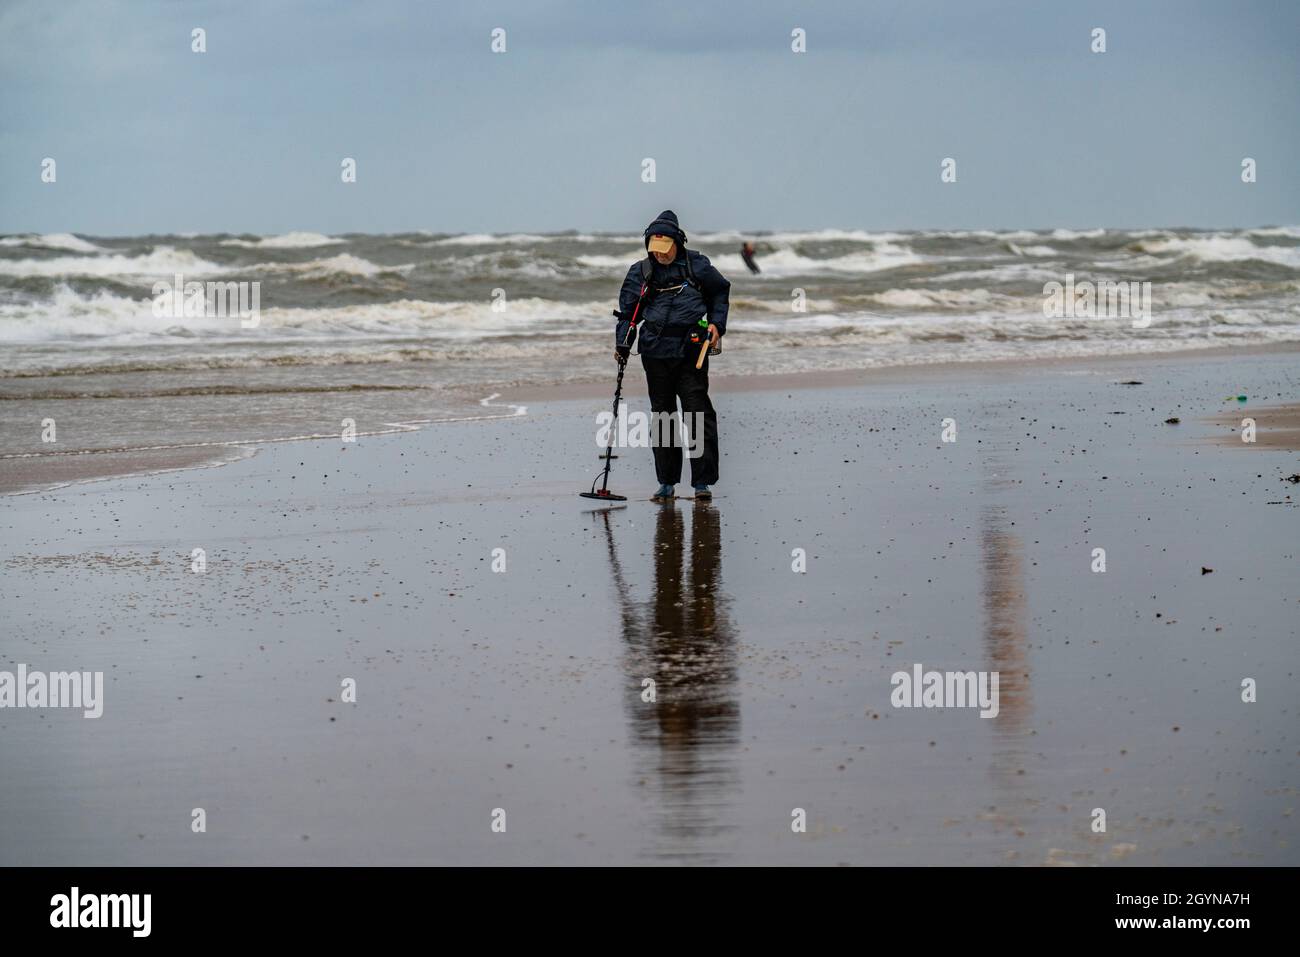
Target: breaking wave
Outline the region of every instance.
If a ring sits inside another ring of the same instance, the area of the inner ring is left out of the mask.
[[[341,244],[343,240],[312,232],[291,232],[281,235],[253,239],[235,238],[222,240],[220,244],[224,246],[258,249],[279,249],[310,248]]]
[[[105,251],[103,248],[70,233],[57,233],[53,234],[12,236],[0,238],[0,247],[22,247],[94,254]]]
[[[217,275],[223,268],[199,257],[189,250],[179,250],[169,246],[159,246],[145,254],[136,256],[106,255],[13,260],[0,258],[0,276],[23,277],[39,276],[48,277],[95,277],[136,279],[147,276],[151,281],[164,278],[170,280],[174,274],[181,273],[187,276]]]

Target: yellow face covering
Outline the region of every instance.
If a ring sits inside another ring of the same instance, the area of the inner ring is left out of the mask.
[[[675,242],[670,237],[655,235],[650,238],[648,248],[651,253],[660,253],[669,254],[673,252],[675,248]]]

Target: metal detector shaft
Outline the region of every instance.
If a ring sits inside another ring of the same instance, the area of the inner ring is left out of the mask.
[[[622,384],[627,362],[623,360],[618,363],[619,370],[617,375],[616,386],[613,403],[613,419],[611,424],[610,437],[605,456],[605,466],[602,478],[601,491],[606,493],[609,474],[612,463],[611,455],[618,423]]]
[[[613,405],[613,420],[611,424],[610,439],[604,454],[605,465],[601,475],[601,488],[596,492],[594,480],[591,491],[578,493],[581,497],[609,501],[626,501],[626,497],[608,492],[608,481],[613,459],[612,451],[615,441],[615,431],[618,422],[622,385],[627,363],[627,357],[622,350],[630,350],[636,331],[636,325],[642,305],[645,301],[649,286],[648,282],[643,281],[635,309],[628,321],[628,329],[621,344],[618,359],[618,370]],[[624,315],[616,309],[613,314],[622,321]]]

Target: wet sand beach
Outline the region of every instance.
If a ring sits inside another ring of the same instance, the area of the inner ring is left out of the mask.
[[[0,864],[495,864],[1202,865],[1299,863],[1300,745],[1293,680],[1300,664],[1297,455],[1292,417],[1298,384],[1294,352],[873,370],[713,391],[722,434],[722,475],[713,504],[648,502],[655,483],[648,449],[621,450],[610,486],[631,500],[610,509],[577,497],[597,471],[596,419],[609,397],[506,393],[527,415],[429,425],[410,434],[273,444],[226,466],[96,482],[2,499],[4,667],[105,672],[103,717],[64,710],[0,709]],[[890,677],[915,667],[1000,674],[997,717],[969,708],[894,708]],[[1228,395],[1246,394],[1260,434],[1252,446],[1229,432],[1245,413]],[[628,400],[644,410],[644,385],[634,366]],[[807,833],[791,832],[795,809],[806,812]],[[193,809],[206,811],[206,832],[191,830]]]
[[[1260,408],[1248,408],[1245,403],[1226,403],[1237,407],[1234,412],[1216,416],[1213,422],[1226,430],[1217,440],[1220,444],[1247,447],[1251,444],[1255,444],[1292,451],[1300,450],[1300,404],[1290,403],[1271,405]],[[1248,419],[1253,425],[1254,432],[1244,431]]]

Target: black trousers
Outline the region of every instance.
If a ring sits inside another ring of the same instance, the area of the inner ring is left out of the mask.
[[[691,485],[714,485],[719,479],[719,454],[717,416],[708,395],[708,358],[701,369],[695,369],[695,358],[653,358],[642,355],[652,412],[672,413],[677,411],[680,398],[682,416],[689,434],[703,420],[702,454],[691,459]],[[657,479],[661,484],[677,485],[682,477],[684,448],[674,422],[654,444],[653,451]],[[690,435],[692,445],[701,441],[698,436]]]

